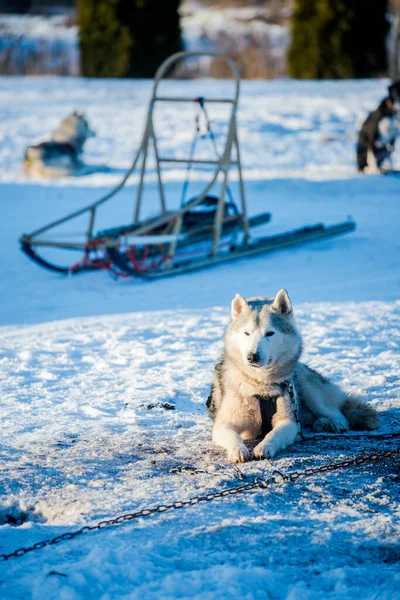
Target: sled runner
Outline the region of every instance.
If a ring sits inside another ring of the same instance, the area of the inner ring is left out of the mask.
[[[268,213],[248,217],[247,211],[236,122],[240,85],[240,74],[233,60],[223,55],[210,52],[181,52],[171,56],[160,66],[155,76],[143,137],[134,161],[121,182],[110,192],[95,202],[20,238],[21,249],[30,258],[41,266],[56,272],[71,274],[98,269],[106,269],[117,276],[126,277],[134,276],[151,279],[173,275],[208,267],[216,264],[301,244],[353,231],[356,224],[350,220],[329,227],[322,224],[312,225],[281,234],[267,237],[253,237],[253,229],[268,222],[272,216]],[[195,98],[161,95],[160,84],[169,72],[180,60],[203,57],[219,58],[231,68],[234,84],[234,91],[231,97]],[[160,103],[192,103],[198,111],[195,120],[195,133],[188,156],[176,157],[165,156],[160,150],[154,124],[154,110]],[[96,224],[99,208],[113,199],[118,200],[120,193],[138,166],[139,178],[134,206],[133,222],[121,226],[97,230]],[[182,188],[180,208],[168,211],[164,183],[165,169],[168,164],[186,164],[186,178]],[[160,211],[158,215],[149,219],[140,219],[143,206],[143,196],[149,153],[153,149]],[[211,105],[221,105],[229,110],[223,149],[219,151],[208,110]],[[215,167],[209,181],[202,191],[190,199],[186,198],[189,187],[191,168]],[[80,252],[80,260],[63,267],[47,256],[49,250],[53,251],[64,250]],[[213,153],[213,158],[197,158],[196,148],[199,138],[207,138]],[[87,231],[77,237],[70,233],[70,224],[82,217],[87,218]],[[232,169],[237,169],[239,204],[234,201],[230,185]],[[67,225],[67,231],[60,237],[60,230]],[[212,191],[219,186],[217,196]]]

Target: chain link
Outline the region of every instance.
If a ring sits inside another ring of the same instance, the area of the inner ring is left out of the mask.
[[[292,409],[296,422],[298,430],[299,436],[300,434],[301,439],[305,439],[303,432],[303,428],[301,420],[299,414],[297,400],[295,391],[295,387],[292,380],[289,380],[287,386],[288,391],[290,399]]]
[[[390,432],[388,433],[377,434],[369,433],[348,433],[334,434],[328,433],[325,435],[318,435],[314,434],[305,436],[302,436],[303,441],[315,441],[324,440],[328,441],[332,439],[339,439],[344,440],[348,439],[352,440],[356,439],[379,440],[390,440],[400,438],[400,432]]]
[[[225,489],[218,492],[212,492],[204,495],[160,505],[150,508],[145,508],[135,512],[126,513],[113,518],[101,521],[94,525],[87,525],[75,531],[64,533],[53,538],[37,542],[31,546],[20,548],[8,554],[0,554],[0,562],[4,562],[10,559],[20,557],[34,551],[66,541],[91,532],[133,521],[142,517],[147,517],[152,515],[182,508],[217,499],[240,494],[249,491],[259,489],[265,489],[273,485],[285,482],[294,482],[299,479],[308,477],[318,474],[373,462],[400,455],[400,449],[396,449],[360,455],[344,461],[335,462],[294,472],[285,473],[275,470],[268,479],[257,477],[251,482],[232,488]]]

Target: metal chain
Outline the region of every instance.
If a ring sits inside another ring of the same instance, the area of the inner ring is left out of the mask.
[[[379,434],[367,433],[348,433],[334,434],[328,433],[324,435],[319,434],[315,434],[304,436],[302,436],[303,441],[314,441],[335,439],[335,440],[339,439],[344,440],[348,439],[353,440],[353,439],[384,440],[389,440],[393,439],[400,438],[400,431],[396,432],[392,432]]]
[[[287,387],[290,399],[292,409],[296,422],[298,430],[300,437],[304,440],[305,438],[303,432],[303,428],[301,420],[299,415],[298,408],[297,400],[295,392],[295,388],[292,380],[290,379],[287,384]]]
[[[152,515],[182,508],[217,499],[231,496],[257,489],[266,489],[272,485],[284,482],[294,482],[300,478],[305,478],[320,473],[324,473],[393,457],[400,454],[400,449],[396,449],[368,454],[360,455],[344,461],[335,462],[324,465],[290,473],[285,473],[275,470],[268,479],[256,478],[251,482],[232,488],[195,497],[166,504],[162,504],[151,508],[145,508],[135,512],[125,514],[109,519],[101,521],[94,525],[87,525],[75,531],[64,533],[53,538],[37,542],[31,546],[20,548],[8,554],[0,554],[0,563],[13,558],[18,558],[28,553],[72,539],[91,532],[133,521],[141,517],[147,517]]]

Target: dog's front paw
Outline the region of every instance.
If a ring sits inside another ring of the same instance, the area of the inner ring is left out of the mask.
[[[250,457],[250,454],[247,448],[243,445],[244,446],[237,446],[228,451],[228,460],[233,463],[242,463],[248,461]]]
[[[254,449],[254,454],[255,458],[259,459],[266,458],[272,458],[276,455],[277,451],[276,448],[274,448],[273,444],[266,442],[264,440],[258,444]]]

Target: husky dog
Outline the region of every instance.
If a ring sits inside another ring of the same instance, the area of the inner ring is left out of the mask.
[[[28,147],[26,151],[23,164],[25,175],[35,177],[54,178],[80,174],[84,168],[80,158],[83,146],[87,139],[95,134],[90,128],[88,122],[82,114],[75,112],[63,120],[59,126],[53,133],[50,140]]]
[[[302,349],[302,340],[295,323],[291,302],[285,289],[281,289],[275,298],[258,297],[246,299],[237,294],[232,302],[231,311],[232,318],[225,335],[223,355],[216,367],[216,372],[207,406],[214,423],[212,438],[215,443],[227,450],[229,460],[234,463],[248,461],[250,454],[243,441],[255,439],[262,435],[262,439],[254,449],[254,457],[259,458],[271,458],[294,442],[303,425],[312,427],[315,432],[343,432],[349,429],[362,430],[373,430],[379,428],[379,416],[375,409],[356,396],[347,394],[320,374],[299,362]]]
[[[380,172],[393,171],[392,158],[396,138],[400,127],[400,79],[388,87],[389,96],[383,99],[376,110],[369,115],[362,126],[359,135],[357,149],[357,156],[358,170],[367,174],[376,174]]]

